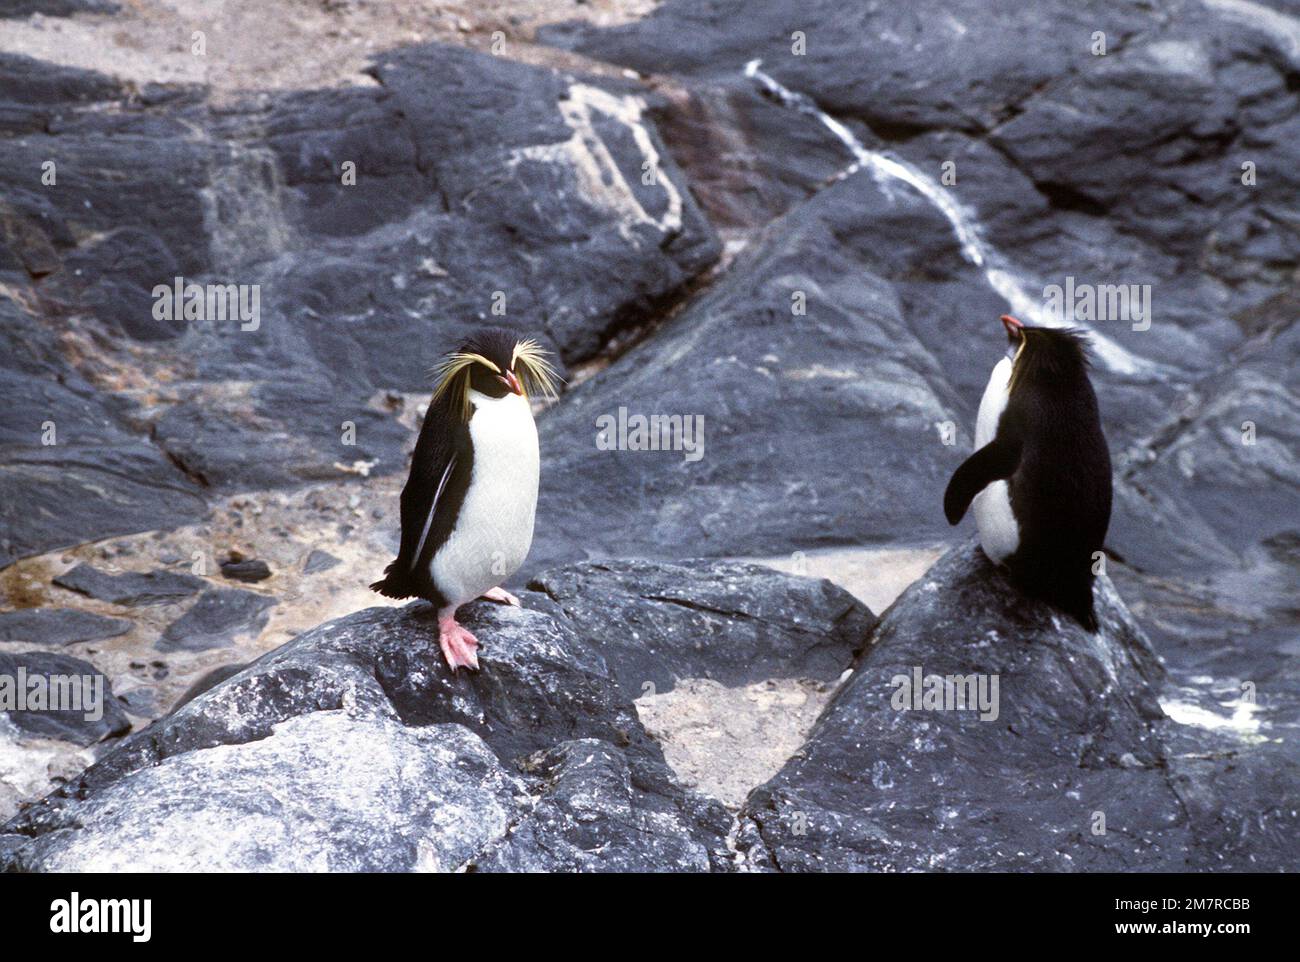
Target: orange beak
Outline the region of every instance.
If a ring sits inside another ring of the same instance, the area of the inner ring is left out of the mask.
[[[1010,315],[1005,314],[1000,317],[1009,338],[1017,340],[1021,337],[1024,326],[1019,320]]]
[[[522,396],[524,395],[523,387],[513,372],[507,369],[504,374],[498,375],[498,379],[504,384],[511,393]]]

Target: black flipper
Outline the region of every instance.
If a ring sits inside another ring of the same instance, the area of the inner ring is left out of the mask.
[[[944,511],[950,525],[956,525],[964,515],[975,496],[992,482],[1009,478],[1015,471],[1019,463],[1022,445],[1018,441],[996,437],[993,441],[974,453],[962,463],[951,478],[944,495]]]

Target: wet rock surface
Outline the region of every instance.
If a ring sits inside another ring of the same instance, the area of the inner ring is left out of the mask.
[[[9,559],[99,536],[166,525],[198,513],[211,490],[247,489],[400,469],[409,432],[395,418],[401,392],[426,392],[436,358],[488,319],[540,336],[568,362],[593,356],[608,338],[670,300],[718,256],[717,240],[644,113],[647,92],[434,43],[380,56],[371,87],[285,93],[217,107],[193,87],[156,101],[100,75],[8,55],[0,129],[0,191],[4,196],[0,273],[9,349],[0,370],[23,405],[6,411],[0,442],[12,448],[2,478]],[[42,162],[57,156],[53,184],[41,183]],[[158,295],[180,278],[182,301]],[[391,345],[413,338],[423,348],[394,352]],[[647,163],[656,173],[654,185],[640,184]],[[185,311],[186,282],[200,287]],[[65,440],[49,441],[48,422]]]

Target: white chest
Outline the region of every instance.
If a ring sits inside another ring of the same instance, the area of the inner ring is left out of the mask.
[[[972,507],[984,552],[994,563],[999,563],[1018,549],[1020,540],[1019,527],[1012,510],[1007,481],[999,480],[990,484],[973,499]],[[995,366],[981,401],[976,422],[975,445],[977,451],[992,441],[996,435],[999,420],[1008,403],[1008,388],[1012,370],[1012,360],[1004,358]]]
[[[476,599],[485,591],[502,583],[519,568],[531,547],[539,482],[539,453],[537,431],[527,399],[516,395],[495,399],[471,391],[474,408],[468,426],[475,456],[466,494],[452,532],[431,560],[430,573],[434,582],[453,605]]]

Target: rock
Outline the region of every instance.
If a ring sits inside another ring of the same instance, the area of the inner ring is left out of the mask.
[[[79,13],[106,14],[116,13],[120,9],[118,5],[110,0],[6,0],[0,8],[0,18],[18,18],[38,14],[49,17],[64,17]]]
[[[1295,344],[1282,336],[1297,315],[1290,279],[1300,255],[1300,229],[1272,225],[1274,211],[1300,205],[1294,182],[1250,180],[1247,169],[1288,169],[1295,132],[1295,46],[1286,21],[1228,4],[1179,4],[1177,14],[1133,4],[1094,13],[1085,5],[1054,3],[1031,14],[1012,3],[926,1],[903,9],[812,2],[791,26],[786,4],[773,0],[738,7],[727,0],[665,3],[640,21],[606,29],[580,23],[542,29],[541,39],[640,70],[669,75],[683,90],[656,118],[692,177],[714,184],[719,154],[738,157],[734,197],[724,180],[712,205],[728,223],[762,223],[753,198],[774,198],[773,213],[820,187],[811,176],[838,145],[841,170],[854,158],[841,138],[856,139],[888,190],[885,204],[826,188],[845,206],[871,205],[872,216],[824,215],[838,244],[864,258],[897,298],[908,329],[938,367],[925,381],[967,427],[990,364],[971,350],[985,343],[987,321],[1003,311],[1048,316],[1048,288],[1067,284],[1144,286],[1150,299],[1146,328],[1131,317],[1108,316],[1090,325],[1108,341],[1093,372],[1116,465],[1133,481],[1119,488],[1111,548],[1152,572],[1235,566],[1278,526],[1261,519],[1287,517],[1293,468],[1275,445],[1256,449],[1235,478],[1226,457],[1221,480],[1202,485],[1204,473],[1160,454],[1227,377],[1238,384],[1214,407],[1237,422],[1200,452],[1200,437],[1173,444],[1182,463],[1234,445],[1246,420],[1266,419],[1279,445],[1293,433],[1275,373],[1294,360]],[[753,60],[795,95],[783,109],[805,127],[775,119],[780,106],[738,93],[744,65]],[[972,243],[953,246],[952,229],[917,200],[909,178],[956,205]],[[665,482],[645,456],[641,472],[621,471],[620,490],[659,494]],[[1262,344],[1275,370],[1247,385],[1235,371],[1257,368]],[[795,143],[809,168],[793,176],[780,160]],[[802,263],[824,291],[834,283],[813,255]],[[1092,51],[1101,20],[1108,45],[1103,57]],[[802,54],[790,49],[796,26],[808,42]],[[728,518],[714,496],[702,516]],[[862,537],[907,537],[891,525]],[[924,535],[928,518],[911,515],[913,536]],[[973,246],[981,249],[982,270],[969,270]],[[598,555],[609,550],[598,536],[584,539]],[[701,344],[726,359],[717,335]],[[1147,466],[1153,455],[1163,462],[1157,480]],[[826,464],[814,473],[831,477],[839,466]],[[816,531],[801,518],[792,531]],[[908,375],[908,396],[922,388]],[[793,538],[779,550],[809,545]]]
[[[269,617],[269,609],[277,603],[275,599],[256,593],[238,589],[214,588],[205,590],[189,610],[165,629],[157,644],[158,649],[164,651],[186,650],[196,651],[233,646],[238,635],[259,633]]]
[[[206,509],[194,486],[157,450],[126,425],[111,398],[101,395],[62,359],[52,331],[44,329],[12,301],[0,295],[0,392],[8,400],[0,414],[0,568],[20,557],[101,538],[194,520]]]
[[[972,542],[951,550],[884,615],[855,671],[822,715],[808,742],[774,779],[754,791],[742,812],[738,846],[755,866],[789,871],[1168,870],[1281,868],[1296,861],[1296,815],[1253,792],[1235,796],[1237,778],[1219,788],[1213,779],[1242,766],[1255,773],[1274,767],[1273,784],[1296,784],[1297,762],[1241,740],[1224,756],[1220,737],[1186,729],[1166,719],[1158,699],[1167,681],[1145,637],[1104,575],[1096,592],[1101,631],[1093,636],[1040,603],[1026,601]],[[898,709],[899,682],[916,675],[999,678],[996,711]]]
[[[133,624],[127,620],[103,616],[75,609],[63,608],[29,608],[0,613],[0,641],[56,646],[62,646],[100,640],[121,635],[130,630]]]
[[[467,624],[484,643],[482,673],[450,675],[440,657],[435,622],[422,605],[365,610],[307,632],[186,704],[89,768],[70,790],[25,810],[3,832],[30,836],[4,859],[6,867],[27,870],[84,867],[379,870],[528,868],[542,870],[704,870],[723,866],[728,817],[719,805],[681,791],[597,652],[587,647],[563,621],[539,612],[482,604],[462,610]],[[196,835],[196,821],[217,827]]]
[[[541,28],[538,39],[649,73],[680,73],[710,78],[738,74],[745,63],[757,57],[787,86],[807,91],[830,111],[860,119],[879,130],[902,134],[932,127],[978,128],[995,124],[1004,111],[1056,75],[1067,75],[1090,56],[1091,34],[1101,21],[1090,5],[1052,4],[1049,15],[1027,16],[1024,8],[1007,0],[985,3],[969,0],[953,3],[924,2],[905,8],[889,6],[845,6],[829,0],[810,0],[793,15],[788,3],[777,0],[743,3],[732,0],[670,0],[639,20],[605,29],[578,23]],[[1105,27],[1118,39],[1154,17],[1136,5],[1106,10]],[[793,50],[795,30],[805,35],[804,50]]]
[[[224,562],[220,565],[223,576],[229,579],[249,583],[255,583],[271,577],[271,571],[269,566],[265,561],[258,559],[247,559],[249,560],[231,561]]]
[[[680,678],[709,679],[731,688],[773,678],[806,678],[832,682],[848,667],[876,620],[872,613],[830,582],[788,576],[755,565],[701,560],[670,564],[631,561],[588,562],[547,571],[529,586],[551,597],[580,638],[600,652],[629,698],[671,691]]]
[[[82,563],[53,579],[54,584],[93,598],[125,606],[147,605],[171,602],[195,594],[204,584],[203,579],[190,575],[160,570],[144,573],[109,574]]]
[[[197,680],[185,691],[171,708],[173,713],[200,695],[243,670],[248,665],[245,663],[235,663],[217,667],[206,673]]]
[[[306,559],[303,569],[304,574],[312,574],[331,569],[341,563],[340,559],[326,551],[319,549],[313,549]]]
[[[28,651],[15,654],[0,653],[0,708],[20,733],[88,746],[130,730],[131,724],[118,702],[106,677],[87,661],[67,656],[38,651]]]
[[[968,452],[979,390],[954,392],[933,352],[917,337],[916,309],[902,300],[891,280],[904,253],[881,250],[878,239],[883,217],[910,225],[909,251],[933,244],[925,258],[953,265],[934,269],[939,283],[977,282],[974,271],[963,267],[947,223],[920,196],[892,197],[864,170],[828,187],[774,223],[755,246],[740,255],[729,272],[645,342],[572,391],[539,424],[543,457],[538,522],[530,569],[584,557],[620,556],[763,556],[813,548],[901,539],[915,543],[947,536],[939,500],[949,476]],[[637,417],[678,416],[696,450],[636,450],[623,440]],[[989,336],[985,376],[1005,347]],[[984,327],[997,322],[998,305],[989,299]]]
[[[70,331],[100,346],[76,360],[79,403],[112,409],[112,422],[71,432],[86,449],[41,448],[39,426],[55,414],[47,397],[12,414],[23,458],[4,457],[0,504],[30,503],[61,518],[55,504],[84,504],[108,517],[37,526],[17,515],[9,558],[72,543],[74,538],[173,525],[194,508],[167,485],[197,494],[346,479],[357,461],[376,473],[402,470],[411,432],[371,399],[385,392],[427,392],[432,361],[489,318],[542,337],[566,362],[585,359],[671,301],[719,255],[719,244],[645,114],[650,93],[633,84],[572,76],[436,43],[380,55],[372,86],[272,94],[216,107],[202,96],[141,97],[104,77],[33,61],[0,61],[0,75],[18,78],[0,97],[0,272],[40,313],[18,308],[7,322],[20,342]],[[154,290],[176,279],[258,292],[258,318],[158,318]],[[145,408],[90,387],[89,375],[107,385],[124,370],[168,387]],[[69,365],[49,350],[25,374],[50,382]],[[75,173],[51,191],[35,179],[50,156]],[[86,492],[112,466],[118,471],[103,484],[123,505],[108,511]],[[419,351],[392,351],[418,328]],[[129,432],[135,447],[121,453],[118,429]],[[36,396],[25,380],[4,394]],[[642,184],[643,164],[654,166],[655,184]],[[343,183],[347,164],[355,165],[355,183]]]

